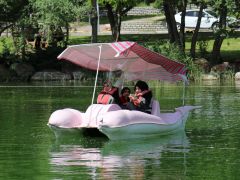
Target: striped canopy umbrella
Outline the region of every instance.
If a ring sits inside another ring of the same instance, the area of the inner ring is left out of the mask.
[[[60,60],[67,60],[80,66],[88,69],[100,71],[117,71],[121,70],[124,74],[124,77],[128,80],[162,80],[171,82],[175,82],[181,80],[186,79],[186,68],[184,64],[174,61],[170,59],[148,49],[134,42],[125,41],[125,42],[106,43],[102,43],[86,44],[70,46],[59,55],[58,58]]]

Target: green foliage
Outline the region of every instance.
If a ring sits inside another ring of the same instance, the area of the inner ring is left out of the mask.
[[[15,48],[14,48],[12,40],[8,38],[0,38],[0,63],[7,64],[8,64],[8,65],[12,63],[12,61],[16,60],[15,52]]]
[[[110,4],[111,6],[112,4],[112,7],[116,8],[121,6],[123,9],[124,5],[125,7],[128,6],[135,6],[139,0],[99,0],[99,4],[104,5],[106,3]]]
[[[180,52],[177,45],[175,44],[173,44],[168,41],[159,41],[152,44],[145,44],[146,47],[165,56],[171,59],[182,63],[185,64],[188,70],[188,74],[190,79],[199,80],[198,77],[200,77],[201,71],[198,67],[193,61],[193,59],[189,56],[184,55],[181,53]]]
[[[41,28],[40,31],[43,32],[44,36],[47,40],[50,46],[52,45],[57,46],[58,46],[59,41],[63,41],[61,45],[66,45],[67,41],[68,38],[64,39],[64,37],[68,37],[67,33],[69,28],[69,24],[74,21],[78,21],[86,15],[89,9],[84,0],[29,0],[31,1],[31,5],[33,9],[33,17],[36,18],[40,28]]]
[[[1,21],[0,23],[5,22],[14,22],[20,18],[26,5],[28,4],[28,0],[0,0],[0,17]]]
[[[161,8],[163,5],[163,0],[156,0],[153,5],[155,8]]]
[[[235,72],[231,69],[227,69],[227,70],[223,72],[222,77],[223,79],[228,80],[234,80],[235,76]]]
[[[1,46],[0,50],[1,49],[0,53],[2,57],[6,56],[10,54],[10,50],[6,41],[6,38],[1,38],[0,41],[0,48]]]
[[[202,57],[206,57],[208,46],[208,42],[204,40],[202,41],[198,41],[197,44],[199,47],[200,56]]]
[[[73,8],[72,4],[68,4],[67,5],[68,1],[53,1],[51,2],[47,0],[37,0],[35,4],[36,9],[39,21],[44,24],[49,25],[56,26],[60,25],[65,24],[65,21],[72,20],[73,20],[73,16],[70,15],[75,13],[73,13]],[[66,16],[63,15],[65,14]]]
[[[80,15],[77,6],[72,2],[68,0],[35,0],[33,3],[33,7],[35,8],[35,12],[38,16],[39,21],[45,24],[57,26],[61,26],[66,24],[66,22],[70,22],[75,20],[76,15]]]

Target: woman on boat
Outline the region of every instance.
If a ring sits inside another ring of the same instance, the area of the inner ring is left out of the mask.
[[[130,103],[128,103],[128,109],[133,110],[137,110],[149,113],[151,113],[151,110],[150,105],[152,97],[152,93],[148,86],[146,82],[139,80],[134,87],[135,94],[129,96],[130,100]]]
[[[120,107],[123,109],[127,109],[127,105],[130,101],[129,94],[130,96],[130,89],[128,87],[124,87],[121,91],[120,102]]]
[[[99,94],[97,99],[97,103],[100,104],[112,104],[114,103],[119,104],[120,100],[119,99],[119,95],[118,88],[113,86],[111,82],[112,81],[107,80],[105,81],[104,81],[103,85],[103,89]]]

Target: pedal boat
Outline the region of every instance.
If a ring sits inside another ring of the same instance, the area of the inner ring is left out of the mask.
[[[58,57],[59,60],[67,60],[84,68],[96,71],[96,75],[92,101],[91,105],[87,108],[86,112],[81,112],[75,109],[66,108],[66,109],[57,110],[51,114],[48,124],[51,128],[70,129],[77,129],[81,130],[86,129],[96,129],[103,133],[111,140],[144,137],[158,135],[162,135],[173,134],[180,130],[184,130],[187,118],[190,111],[200,107],[198,106],[183,106],[176,108],[174,112],[166,113],[161,113],[159,102],[156,100],[152,100],[152,109],[151,114],[138,111],[122,110],[119,105],[113,104],[104,105],[100,104],[94,104],[95,98],[95,94],[99,71],[111,72],[118,71],[122,72],[121,78],[128,81],[143,80],[158,80],[172,82],[183,81],[186,85],[186,69],[185,65],[167,58],[140,45],[134,42],[124,42],[88,44],[70,46],[65,50]]]

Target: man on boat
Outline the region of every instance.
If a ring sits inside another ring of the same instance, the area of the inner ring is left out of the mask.
[[[120,102],[118,88],[113,86],[111,82],[112,81],[107,80],[105,81],[104,81],[103,85],[103,89],[99,94],[97,99],[97,103],[100,104],[113,104],[111,103],[119,104]]]

